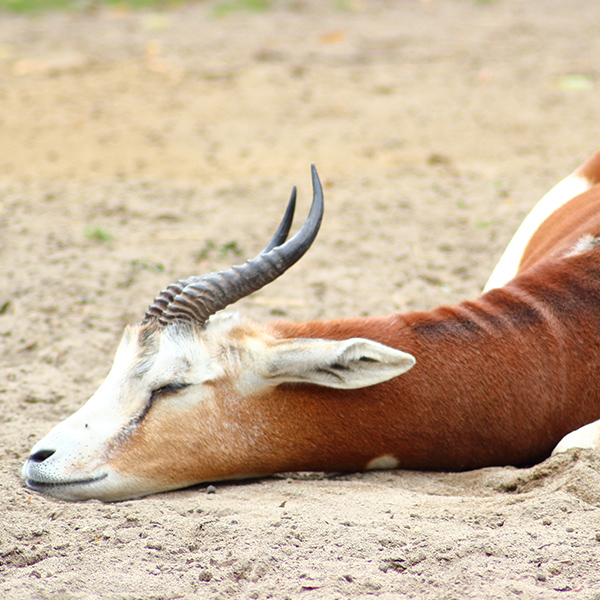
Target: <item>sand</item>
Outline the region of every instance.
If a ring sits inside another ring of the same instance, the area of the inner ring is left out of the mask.
[[[557,456],[531,468],[497,467],[456,474],[391,471],[350,474],[293,473],[247,482],[198,487],[120,503],[66,503],[29,492],[20,480],[20,468],[34,442],[86,401],[106,375],[124,325],[139,321],[151,300],[165,285],[181,277],[222,268],[260,251],[276,226],[292,185],[299,185],[299,219],[307,212],[311,197],[309,164],[316,163],[324,183],[327,207],[319,238],[307,256],[279,281],[235,307],[260,322],[282,315],[299,320],[427,308],[477,296],[518,223],[542,194],[597,149],[600,4],[586,0],[444,0],[350,0],[343,2],[288,0],[257,14],[235,10],[216,17],[214,1],[161,12],[98,9],[42,16],[0,16],[0,454],[0,506],[0,597],[10,599],[303,598],[600,599],[600,457],[584,450]]]

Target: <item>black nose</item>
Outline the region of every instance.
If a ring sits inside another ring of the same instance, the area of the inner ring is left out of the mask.
[[[40,463],[44,461],[55,453],[55,450],[40,450],[29,456],[29,460],[35,463]]]

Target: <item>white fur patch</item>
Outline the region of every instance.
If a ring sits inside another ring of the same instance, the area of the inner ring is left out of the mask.
[[[373,459],[367,464],[366,469],[369,470],[383,470],[394,469],[398,467],[399,461],[392,455],[387,454]]]
[[[576,174],[573,174],[563,180],[548,192],[538,203],[528,215],[518,229],[495,268],[483,291],[486,292],[492,289],[502,287],[516,275],[524,252],[533,235],[544,221],[554,212],[573,198],[588,190],[592,185],[586,178]]]
[[[216,335],[225,335],[235,327],[239,325],[242,321],[240,314],[236,311],[223,311],[211,316],[206,323],[204,334],[208,333]]]
[[[573,448],[585,448],[595,450],[600,450],[600,419],[582,427],[566,435],[558,444],[552,452],[553,455],[558,453],[565,452]]]
[[[600,238],[593,236],[590,234],[586,234],[579,239],[574,245],[565,255],[565,257],[573,256],[579,254],[583,253],[597,246],[600,242]]]

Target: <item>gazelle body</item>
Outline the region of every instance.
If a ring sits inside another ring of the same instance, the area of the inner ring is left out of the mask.
[[[322,192],[313,169],[314,200],[308,220],[295,237],[286,242],[294,200],[272,242],[256,259],[224,273],[185,280],[166,288],[151,306],[141,324],[127,328],[108,377],[90,401],[36,444],[22,471],[29,487],[60,498],[118,500],[215,480],[249,477],[293,470],[351,471],[374,468],[461,470],[491,465],[528,464],[546,458],[561,439],[560,450],[579,445],[598,447],[600,438],[595,420],[600,419],[600,246],[600,152],[542,199],[508,247],[480,299],[426,312],[329,321],[253,323],[231,313],[214,313],[279,276],[307,250],[316,235],[322,215]]]

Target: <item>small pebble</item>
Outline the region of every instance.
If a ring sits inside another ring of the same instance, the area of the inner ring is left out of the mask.
[[[381,589],[382,585],[379,583],[375,581],[369,580],[365,580],[362,586],[368,590],[377,591]]]
[[[154,542],[151,541],[146,544],[146,548],[159,551],[163,549],[162,544],[155,542]]]
[[[216,487],[213,485],[209,485],[206,489],[206,493],[209,494],[215,494],[216,492]]]

